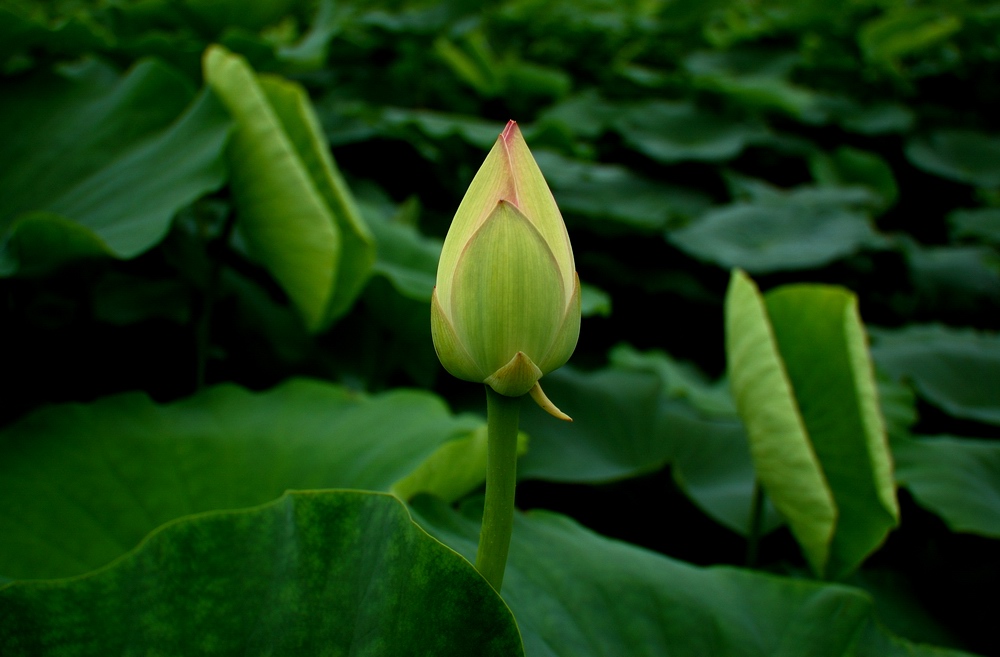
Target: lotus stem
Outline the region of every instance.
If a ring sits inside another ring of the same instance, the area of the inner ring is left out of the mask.
[[[517,438],[521,397],[509,397],[498,393],[486,385],[488,425],[486,495],[482,526],[476,561],[476,568],[498,593],[501,589],[512,533],[516,476]]]

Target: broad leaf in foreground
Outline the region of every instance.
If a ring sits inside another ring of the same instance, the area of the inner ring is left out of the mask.
[[[507,656],[523,654],[517,627],[508,607],[465,559],[438,543],[413,523],[402,504],[390,495],[359,492],[331,491],[288,493],[270,504],[245,510],[209,513],[176,521],[156,530],[136,549],[107,567],[78,578],[19,582],[0,588],[0,650],[6,657],[66,654],[205,654],[226,655],[271,654],[486,655]]]
[[[48,578],[75,575],[103,565],[134,547],[149,531],[170,520],[194,513],[251,506],[276,498],[287,489],[350,488],[387,491],[452,439],[467,435],[483,424],[480,419],[452,416],[439,398],[427,393],[400,390],[373,397],[363,397],[339,387],[312,381],[294,380],[266,393],[254,393],[225,384],[171,405],[157,405],[140,393],[109,397],[88,405],[71,404],[42,409],[0,432],[0,535],[0,574],[15,578]],[[486,464],[468,456],[461,462],[482,480]],[[409,494],[425,490],[439,492],[436,483],[425,481],[410,483]]]
[[[698,568],[626,543],[603,538],[564,516],[543,510],[517,515],[502,595],[517,619],[528,657],[620,655],[670,655],[674,657],[772,657],[776,655],[826,657],[861,655],[925,657],[963,654],[912,644],[887,633],[874,622],[871,599],[863,591],[845,586],[798,580],[729,567]],[[414,519],[440,540],[468,558],[475,554],[481,509],[470,503],[459,513],[439,501],[424,495],[413,502]],[[887,646],[881,654],[871,648]]]
[[[840,287],[813,285],[786,286],[761,297],[754,283],[740,270],[733,273],[726,303],[727,354],[734,398],[748,435],[758,478],[777,508],[786,518],[815,573],[836,578],[849,573],[883,541],[889,530],[898,523],[898,509],[884,424],[878,404],[873,371],[854,295]]]

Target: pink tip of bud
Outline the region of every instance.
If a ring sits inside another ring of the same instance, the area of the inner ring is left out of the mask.
[[[509,120],[508,124],[505,127],[501,134],[501,138],[506,142],[510,139],[514,132],[517,128],[517,123],[513,120]]]

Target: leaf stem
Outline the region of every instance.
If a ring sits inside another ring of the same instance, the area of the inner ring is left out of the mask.
[[[746,556],[746,566],[750,568],[755,567],[757,562],[759,549],[759,544],[763,528],[765,494],[762,486],[759,480],[755,479],[753,489],[749,531]]]
[[[476,568],[498,593],[501,589],[513,526],[514,498],[516,475],[517,438],[521,398],[501,395],[486,385],[488,426],[486,488],[485,506],[476,562]]]

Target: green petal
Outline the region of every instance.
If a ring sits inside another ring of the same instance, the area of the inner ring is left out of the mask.
[[[436,287],[432,294],[431,307],[431,322],[432,338],[435,350],[442,364],[448,372],[457,378],[468,381],[479,383],[483,382],[487,374],[481,371],[457,337],[451,322],[441,308]]]
[[[555,335],[554,341],[548,352],[539,363],[539,367],[544,375],[564,365],[572,355],[576,347],[579,337],[581,318],[581,288],[578,275],[574,271],[573,293],[567,306],[562,323]]]
[[[508,165],[515,189],[516,196],[511,200],[532,223],[552,250],[562,275],[564,290],[572,289],[576,272],[575,263],[570,241],[564,221],[550,190],[516,123],[510,122],[502,134],[500,141],[504,146]]]
[[[453,219],[443,245],[437,271],[437,286],[442,307],[446,314],[451,314],[452,284],[453,276],[459,260],[469,240],[493,212],[498,201],[514,197],[513,184],[506,161],[506,155],[499,137],[471,183]]]
[[[512,120],[499,137],[471,183],[456,213],[444,243],[439,263],[437,281],[443,310],[449,315],[454,271],[467,243],[493,212],[498,201],[507,201],[517,207],[540,234],[552,252],[562,278],[563,290],[571,289],[576,268],[569,238],[563,219],[548,186],[517,125]]]
[[[495,372],[504,366],[520,351],[535,363],[549,351],[557,330],[562,326],[566,298],[559,270],[552,253],[536,229],[511,203],[500,202],[478,231],[470,239],[457,264],[453,282],[450,314],[457,337],[482,371]],[[438,289],[439,296],[443,296],[443,290]]]

